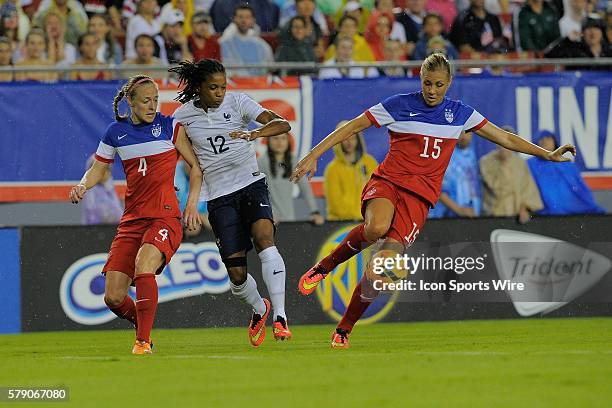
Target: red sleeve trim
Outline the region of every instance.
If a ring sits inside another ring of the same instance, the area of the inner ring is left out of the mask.
[[[483,127],[488,121],[485,117],[478,125],[466,131],[468,132],[472,132],[477,131]]]
[[[98,155],[99,154],[95,154],[95,159],[101,162],[105,163],[109,163],[109,164],[114,162],[114,158],[112,159],[108,159]]]
[[[366,110],[365,113],[366,116],[375,127],[380,128],[381,126],[376,119],[369,110]]]
[[[179,131],[182,126],[182,124],[181,122],[177,122],[174,128],[172,140],[172,143],[175,144],[178,136]]]

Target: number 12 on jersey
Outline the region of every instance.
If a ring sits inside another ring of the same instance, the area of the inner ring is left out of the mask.
[[[433,138],[433,144],[430,151],[429,149],[430,137],[424,136],[424,148],[423,152],[419,155],[420,157],[438,159],[440,155],[441,151],[441,147],[439,145],[444,140]]]

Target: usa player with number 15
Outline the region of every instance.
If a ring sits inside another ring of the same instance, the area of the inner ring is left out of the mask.
[[[365,222],[350,231],[339,246],[300,278],[299,289],[302,294],[310,295],[330,271],[379,239],[385,239],[381,249],[375,253],[362,279],[355,289],[346,311],[332,336],[332,348],[347,348],[349,333],[377,294],[366,277],[372,277],[372,266],[390,256],[395,257],[413,243],[423,226],[430,207],[434,206],[440,195],[443,177],[458,138],[462,132],[472,131],[487,139],[508,149],[540,157],[555,162],[570,161],[562,155],[568,151],[575,155],[575,146],[565,145],[553,151],[548,151],[494,125],[471,107],[460,102],[447,99],[446,93],[452,82],[450,63],[443,54],[433,54],[426,58],[421,67],[421,92],[395,95],[372,107],[329,135],[298,163],[292,176],[294,181],[307,174],[312,177],[316,171],[316,162],[322,153],[351,136],[373,125],[377,127],[386,126],[389,132],[390,148],[386,158],[376,170],[362,191],[362,213]]]
[[[197,207],[202,178],[202,172],[181,124],[173,118],[157,113],[158,89],[152,78],[142,75],[133,77],[121,88],[114,101],[115,122],[109,125],[98,147],[93,165],[84,175],[79,184],[72,188],[69,195],[72,202],[77,203],[82,199],[87,190],[97,184],[114,160],[115,153],[119,155],[126,175],[127,189],[125,200],[125,210],[110,248],[108,260],[102,270],[106,276],[104,300],[111,311],[121,318],[132,322],[136,328],[136,341],[131,353],[139,355],[152,353],[150,334],[153,326],[158,300],[158,290],[155,275],[160,273],[181,244],[182,236],[181,215],[177,198],[174,189],[174,173],[179,152],[191,167],[189,194],[183,217],[187,229],[194,230],[201,221]],[[130,117],[120,116],[117,105],[125,97],[130,108]],[[132,281],[136,288],[136,304],[127,293]]]

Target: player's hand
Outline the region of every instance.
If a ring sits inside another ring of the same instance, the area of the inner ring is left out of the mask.
[[[69,197],[70,201],[75,204],[82,200],[86,192],[86,188],[84,184],[79,184],[75,186],[70,190]]]
[[[570,152],[574,157],[576,154],[576,147],[570,144],[566,144],[549,153],[546,158],[547,160],[555,162],[565,162],[572,161],[572,158],[562,156],[567,152]]]
[[[255,140],[258,136],[258,132],[256,131],[234,131],[229,133],[229,136],[234,139],[245,139],[243,140],[251,141]]]
[[[311,215],[311,221],[314,225],[319,226],[323,225],[325,222],[325,220],[321,214],[316,213]]]
[[[525,208],[521,208],[519,211],[518,218],[518,222],[523,225],[529,222],[531,218],[530,211]]]
[[[473,208],[471,207],[460,207],[458,213],[459,216],[462,217],[469,218],[473,218],[476,216]]]
[[[201,217],[200,213],[199,213],[196,205],[192,204],[187,204],[185,208],[183,216],[184,224],[188,231],[195,231],[199,229],[201,224],[203,223]]]
[[[290,178],[290,181],[296,183],[306,174],[310,181],[316,172],[317,168],[317,159],[311,152],[303,158],[303,159],[299,161],[294,170]]]

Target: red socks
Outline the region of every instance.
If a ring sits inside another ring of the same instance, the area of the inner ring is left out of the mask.
[[[140,341],[150,342],[150,335],[155,317],[158,300],[158,287],[153,273],[148,273],[144,274],[138,275],[134,278],[136,289],[136,295],[137,299],[136,303],[137,317],[137,339]]]
[[[346,261],[372,244],[372,242],[368,242],[364,235],[364,224],[361,224],[351,230],[344,239],[332,252],[332,253],[320,261],[319,264],[321,266],[328,272],[332,271],[336,266]]]
[[[113,307],[107,303],[106,303],[110,310],[120,318],[124,319],[129,321],[137,327],[137,315],[136,308],[135,304],[133,300],[130,296],[126,295],[122,303],[117,306]]]
[[[376,297],[378,293],[367,280],[366,276],[364,275],[354,290],[349,305],[337,327],[337,328],[349,331],[350,332],[356,323]],[[362,292],[368,299],[362,299]]]

